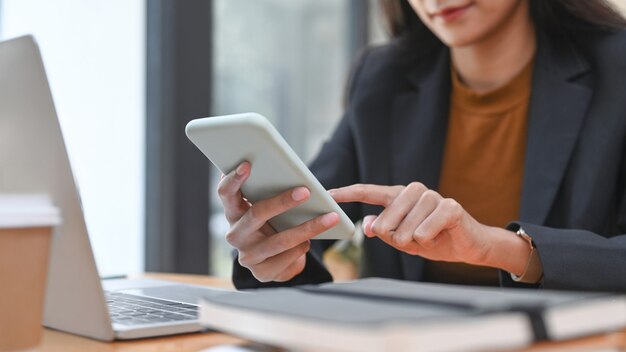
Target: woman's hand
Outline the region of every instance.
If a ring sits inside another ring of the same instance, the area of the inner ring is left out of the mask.
[[[304,187],[298,187],[284,192],[274,197],[251,204],[243,196],[240,189],[251,173],[250,163],[244,162],[228,175],[223,176],[218,188],[218,193],[223,204],[227,221],[229,222],[230,228],[226,236],[227,242],[237,249],[239,263],[250,270],[257,280],[262,282],[277,281],[287,281],[303,271],[306,263],[306,254],[310,247],[309,239],[335,226],[340,221],[337,213],[329,213],[315,218],[293,228],[277,233],[266,221],[308,200],[310,195],[308,189]]]
[[[387,186],[359,184],[328,191],[337,202],[359,202],[382,206],[386,208],[377,216],[366,216],[363,222],[364,234],[369,237],[378,237],[389,245],[407,253],[439,261],[459,262],[496,267],[518,274],[523,272],[530,254],[528,246],[512,232],[479,223],[454,200],[449,198],[444,198],[436,192],[417,182],[404,186]],[[507,253],[505,249],[515,251]]]

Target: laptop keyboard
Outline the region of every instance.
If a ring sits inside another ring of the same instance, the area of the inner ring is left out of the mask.
[[[135,325],[197,320],[198,314],[198,307],[194,305],[128,294],[116,292],[105,292],[106,301],[108,306],[110,315],[113,323],[128,325]]]

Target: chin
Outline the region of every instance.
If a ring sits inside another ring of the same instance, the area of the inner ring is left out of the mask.
[[[442,33],[437,35],[444,44],[449,47],[462,47],[470,45],[477,42],[481,36],[475,34],[461,31],[456,31],[452,32],[446,31],[448,32]]]

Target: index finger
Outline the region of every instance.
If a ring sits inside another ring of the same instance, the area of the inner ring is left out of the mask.
[[[367,184],[357,184],[329,190],[330,195],[338,202],[359,202],[368,204],[385,206],[386,207],[392,203],[392,202],[402,190],[403,186],[387,186]]]

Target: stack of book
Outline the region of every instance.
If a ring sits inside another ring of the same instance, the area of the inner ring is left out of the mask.
[[[201,305],[201,322],[210,328],[236,335],[258,342],[298,350],[371,351],[448,351],[497,350],[523,347],[540,340],[561,340],[618,330],[626,327],[626,296],[610,293],[568,292],[541,290],[487,288],[411,282],[372,278],[340,283],[234,292],[228,292],[205,299]]]

